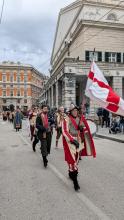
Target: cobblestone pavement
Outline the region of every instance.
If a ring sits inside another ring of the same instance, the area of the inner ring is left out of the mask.
[[[30,139],[27,132],[26,125],[26,121],[23,122],[23,130],[18,133],[14,131],[12,126],[7,122],[3,123],[0,119],[0,220],[78,220],[107,220],[111,219],[116,220],[124,220],[124,150],[124,146],[123,144],[97,138],[95,138],[95,142],[97,151],[97,159],[87,158],[83,158],[79,165],[80,174],[79,179],[81,189],[79,193],[74,192],[72,182],[68,179],[67,170],[67,166],[64,161],[64,157],[61,140],[57,151],[55,148],[55,135],[53,136],[52,149],[49,159],[49,165],[47,169],[44,169],[41,158],[39,147],[38,144],[36,154],[32,151]]]

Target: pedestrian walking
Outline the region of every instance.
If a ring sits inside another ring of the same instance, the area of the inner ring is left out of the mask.
[[[58,113],[57,111],[55,118],[55,122],[56,136],[56,148],[58,148],[58,142],[62,134],[62,122],[65,116],[64,109],[64,107],[62,106],[58,109]]]
[[[79,160],[80,152],[82,152],[82,156],[94,156],[95,158],[96,154],[95,149],[92,137],[90,133],[90,130],[87,123],[84,122],[86,121],[82,115],[80,118],[79,114],[79,110],[75,105],[71,104],[70,109],[68,116],[65,117],[62,123],[62,124],[63,144],[65,156],[65,160],[68,164],[69,170],[69,176],[70,178],[73,182],[75,191],[78,191],[80,188],[77,178],[78,174],[78,164]]]
[[[120,116],[120,126],[121,132],[123,132],[124,134],[124,116]]]
[[[35,122],[34,136],[34,138],[32,144],[32,148],[35,153],[36,150],[36,146],[39,141],[38,134],[38,129],[36,128],[36,124]],[[42,112],[42,109],[38,109],[37,113],[37,117],[41,117],[40,116]],[[37,121],[37,118],[36,119]]]
[[[7,121],[7,114],[5,110],[2,114],[3,116],[3,121]]]
[[[47,157],[50,153],[51,147],[52,133],[52,129],[50,121],[48,121],[48,109],[47,105],[43,105],[42,107],[42,111],[40,115],[37,117],[36,122],[36,127],[38,130],[37,134],[39,141],[40,139],[41,145],[41,152],[43,160],[44,166],[45,167],[47,167],[48,161]]]
[[[32,112],[29,116],[30,127],[31,141],[33,140],[34,134],[36,123],[37,112],[37,108],[34,108],[32,111]]]
[[[22,123],[23,115],[20,110],[19,107],[17,107],[14,119],[14,127],[16,130],[16,132],[20,130],[21,128],[22,130]]]

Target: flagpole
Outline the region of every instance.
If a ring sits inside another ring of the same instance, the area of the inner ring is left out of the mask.
[[[92,64],[95,60],[95,54],[96,48],[94,48],[93,53]],[[95,120],[95,102],[94,104],[94,122]]]
[[[98,133],[98,122],[95,117],[96,114],[95,109],[96,111],[95,106],[95,102],[94,104],[94,121],[96,125],[97,131]],[[92,63],[95,61],[95,56],[96,48],[94,48],[93,52]]]

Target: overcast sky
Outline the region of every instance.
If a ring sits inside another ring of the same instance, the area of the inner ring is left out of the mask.
[[[55,32],[58,15],[60,8],[64,7],[69,4],[73,2],[73,0],[5,0],[2,22],[0,25],[0,61],[20,61],[23,63],[30,64],[32,65],[42,72],[48,74],[48,71],[53,43]],[[0,0],[0,10],[1,12],[2,4],[3,0]]]

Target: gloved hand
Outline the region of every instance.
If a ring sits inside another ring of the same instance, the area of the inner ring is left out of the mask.
[[[83,132],[83,128],[84,130],[83,125],[79,125],[78,128],[79,131]]]
[[[80,148],[79,147],[79,144],[77,140],[73,140],[71,143],[75,145],[76,149]]]

